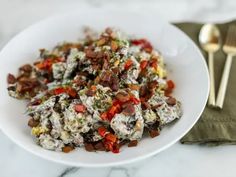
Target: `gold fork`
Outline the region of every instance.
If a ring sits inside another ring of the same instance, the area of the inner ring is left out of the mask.
[[[229,76],[232,62],[232,58],[236,55],[236,25],[231,25],[228,30],[226,40],[224,45],[223,46],[223,51],[227,54],[227,58],[225,64],[223,74],[222,76],[220,85],[218,93],[216,102],[216,106],[222,109],[223,107],[224,100]]]

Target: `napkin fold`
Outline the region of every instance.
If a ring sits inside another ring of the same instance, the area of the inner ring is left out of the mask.
[[[233,60],[230,74],[228,84],[224,105],[222,110],[213,109],[206,106],[203,113],[198,122],[194,126],[180,141],[181,143],[186,144],[191,144],[195,143],[211,145],[230,144],[236,144],[236,60],[236,56]],[[216,97],[217,94],[226,58],[226,54],[221,49],[215,53],[214,58],[215,79],[215,83]],[[183,31],[199,46],[198,39],[199,32],[203,24],[191,23],[178,23],[173,25],[175,25]],[[236,24],[236,20],[231,22],[222,24],[217,24],[220,30],[222,36],[222,40],[224,43],[227,32],[229,25]],[[202,51],[206,59],[208,54]],[[193,109],[194,107],[194,100],[193,102]]]

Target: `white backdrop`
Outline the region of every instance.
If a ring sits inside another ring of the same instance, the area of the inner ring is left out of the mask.
[[[189,177],[209,176],[219,177],[217,176],[231,177],[235,176],[236,172],[235,163],[236,165],[236,146],[203,147],[196,145],[182,145],[177,143],[170,148],[150,159],[123,167],[94,169],[78,168],[69,167],[44,160],[33,155],[20,148],[12,142],[0,131],[0,177],[22,176],[27,177],[39,176],[37,177],[75,176],[98,177],[107,176],[116,177],[128,176],[137,177],[148,176],[153,177],[159,176],[163,177],[174,176]],[[137,11],[141,13],[158,13],[168,20],[172,22],[182,21],[219,22],[236,18],[236,0],[0,0],[0,48],[12,37],[21,30],[33,23],[54,14],[72,11],[86,10],[86,8],[95,8],[133,11]]]

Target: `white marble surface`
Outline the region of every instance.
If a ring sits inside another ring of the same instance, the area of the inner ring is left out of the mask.
[[[80,176],[93,177],[93,176],[100,177],[126,177],[142,177],[146,176],[153,177],[159,176],[164,177],[174,176],[189,177],[210,176],[219,177],[217,176],[231,177],[235,176],[236,172],[235,163],[236,165],[236,146],[232,146],[227,145],[215,147],[208,147],[196,145],[183,145],[177,143],[168,149],[160,153],[153,157],[140,162],[123,167],[103,168],[92,169],[84,168],[76,168],[50,162],[35,156],[17,146],[11,141],[0,131],[0,177],[30,177],[34,176],[41,177],[76,177]],[[12,37],[21,30],[37,21],[54,14],[70,11],[83,11],[87,8],[95,8],[121,10],[138,11],[141,13],[158,13],[163,15],[168,20],[172,22],[181,21],[198,21],[203,22],[207,21],[220,22],[236,18],[236,0],[230,0],[157,0],[142,0],[88,0],[25,0],[0,0],[0,48]]]

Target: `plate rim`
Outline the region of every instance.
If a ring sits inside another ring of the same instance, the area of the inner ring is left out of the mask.
[[[173,139],[173,140],[162,147],[158,149],[153,151],[137,157],[133,157],[132,159],[118,161],[118,162],[107,163],[103,163],[101,164],[95,163],[73,162],[63,160],[54,158],[37,152],[31,148],[27,146],[24,145],[24,143],[18,140],[14,137],[9,134],[6,133],[8,132],[0,123],[0,130],[12,141],[23,149],[39,157],[47,160],[50,161],[62,164],[67,165],[79,167],[91,167],[95,168],[106,167],[119,166],[128,164],[146,159],[168,148],[174,144],[179,140],[193,127],[200,117],[203,112],[207,102],[207,98],[209,93],[209,76],[207,73],[206,77],[207,81],[207,91],[205,97],[204,105],[201,110],[196,117],[197,117],[191,126],[190,126],[178,136],[178,138]],[[15,35],[4,45],[0,51],[0,57],[3,52],[14,39],[32,28],[43,23],[45,23],[45,21],[50,21],[51,19],[58,18],[65,16],[75,15],[76,14],[80,14],[81,12],[65,12],[67,13],[62,13],[50,16],[39,21],[37,21],[31,25],[25,28]],[[159,18],[165,23],[184,35],[194,48],[200,57],[203,62],[204,70],[208,72],[207,65],[204,59],[203,55],[200,50],[190,37],[177,27],[162,18],[162,16],[158,14],[154,14]],[[100,10],[96,9],[95,13],[108,13],[111,11],[107,10]],[[82,14],[90,12],[88,11],[83,11],[82,10]],[[118,11],[119,10],[115,11],[115,13],[119,13],[124,11]],[[94,9],[93,12],[94,14]]]

